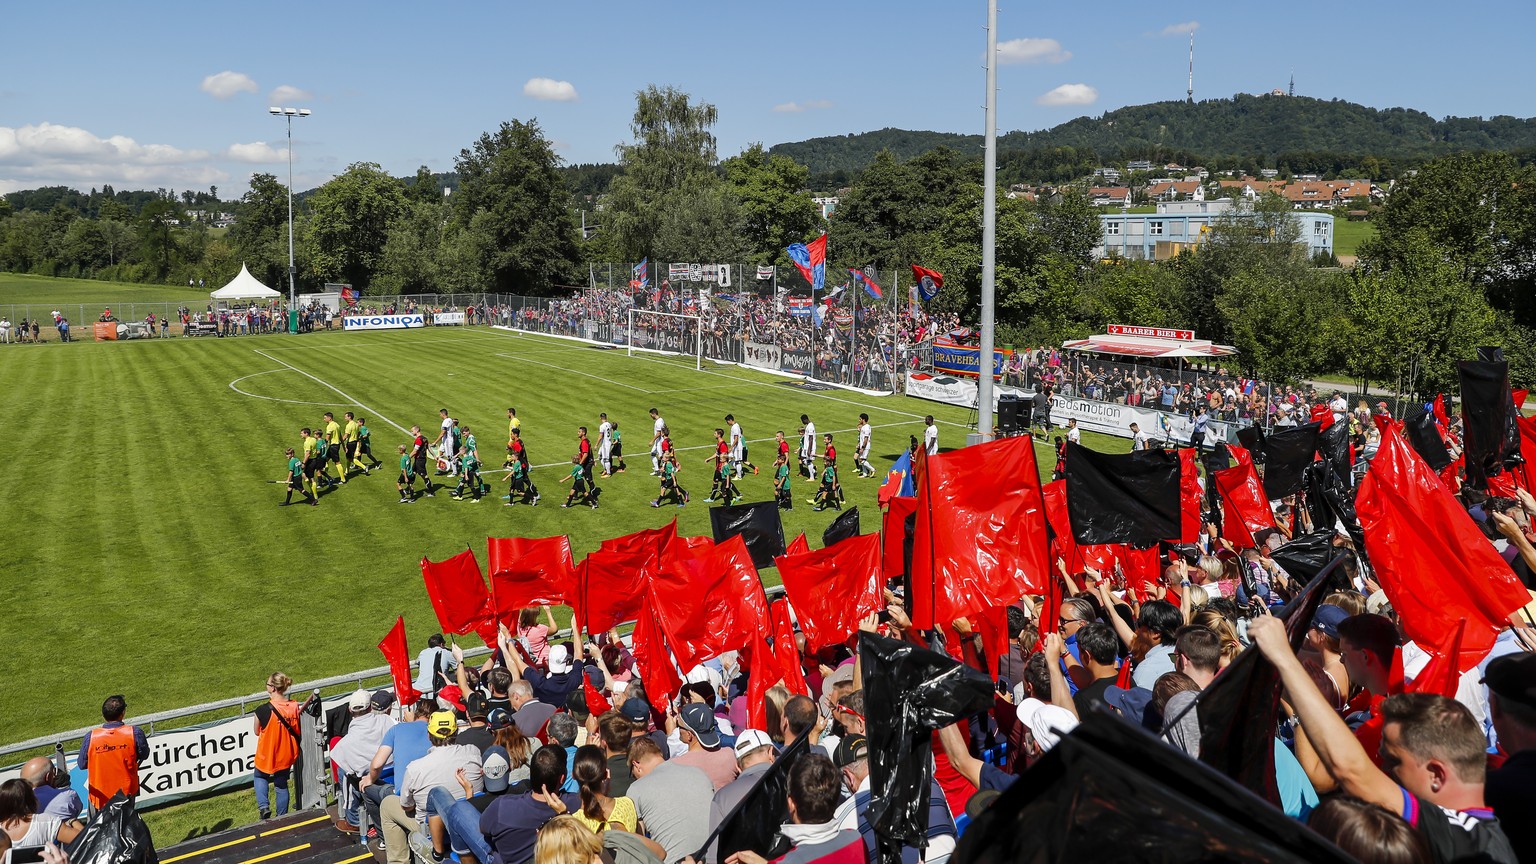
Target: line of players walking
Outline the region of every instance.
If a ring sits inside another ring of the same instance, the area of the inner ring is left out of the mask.
[[[442,408],[436,437],[429,442],[419,425],[410,427],[411,442],[398,446],[399,474],[396,481],[400,504],[411,504],[448,486],[447,477],[454,482],[450,497],[478,504],[493,488],[483,475],[476,435]],[[309,505],[318,505],[321,494],[344,485],[357,470],[366,475],[382,464],[372,453],[367,422],[346,411],[344,426],[327,411],[318,427],[301,429],[302,456],[287,448],[286,506],[298,491]],[[600,412],[595,447],[585,426],[577,428],[576,450],[561,484],[571,484],[562,507],[598,507],[602,491],[596,480],[627,471],[619,423]],[[743,497],[738,484],[747,474],[760,475],[760,468],[749,460],[747,439],[733,414],[724,415],[724,426],[714,429],[715,443],[703,461],[710,466],[711,489],[704,502],[728,506]],[[796,460],[801,479],[820,484],[807,502],[816,510],[841,509],[844,500],[833,433],[825,433],[820,440],[810,416],[801,414]],[[658,408],[651,408],[651,476],[659,478],[660,490],[650,506],[685,506],[692,499],[678,478],[682,471],[669,429]],[[537,506],[541,500],[515,408],[508,408],[508,444],[502,471],[509,485],[504,504]],[[772,473],[776,501],[783,510],[794,508],[790,477],[790,445],[782,429],[775,434]],[[867,413],[858,414],[854,467],[860,478],[877,476],[869,460],[872,432]]]

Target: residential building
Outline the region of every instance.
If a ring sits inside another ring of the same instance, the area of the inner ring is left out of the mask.
[[[1091,203],[1099,206],[1120,207],[1130,207],[1132,200],[1132,190],[1128,187],[1095,187],[1088,190],[1087,195]]]
[[[1110,167],[1101,167],[1095,173],[1096,176],[1100,177],[1109,184],[1118,184],[1122,178],[1121,172],[1117,169]]]
[[[1152,163],[1148,160],[1134,160],[1126,162],[1126,170],[1130,172],[1141,171],[1150,171],[1152,168]]]
[[[1368,180],[1339,180],[1337,181],[1303,181],[1290,183],[1277,190],[1298,209],[1329,209],[1352,202],[1358,199],[1370,199],[1373,188]]]
[[[813,201],[820,209],[822,219],[828,219],[840,201],[839,196],[824,196],[820,197],[813,197]]]
[[[1156,214],[1111,213],[1101,215],[1102,241],[1093,254],[1099,258],[1114,256],[1137,260],[1166,260],[1194,247],[1206,240],[1217,221],[1234,213],[1234,204],[1229,198],[1216,201],[1187,201],[1158,203]],[[1300,230],[1299,242],[1306,245],[1309,255],[1333,254],[1333,215],[1324,213],[1297,212],[1292,215]]]
[[[1146,190],[1147,195],[1151,200],[1163,202],[1181,200],[1204,200],[1204,192],[1198,179],[1181,181],[1167,180],[1149,185]]]

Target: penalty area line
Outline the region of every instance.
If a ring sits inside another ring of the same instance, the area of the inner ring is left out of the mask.
[[[409,429],[404,427],[354,398],[337,387],[297,367],[258,349],[253,349],[255,353],[298,373],[324,386],[338,394],[350,404],[362,409],[370,416],[383,421],[405,434],[409,434]]]

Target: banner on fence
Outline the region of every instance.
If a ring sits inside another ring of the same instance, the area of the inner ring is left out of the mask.
[[[378,330],[419,328],[425,326],[424,317],[420,314],[408,314],[404,315],[353,315],[345,316],[342,321],[344,330]]]
[[[774,267],[770,266],[758,265],[756,271],[756,278],[760,281],[772,280],[775,274]]]
[[[704,283],[717,284],[722,287],[731,287],[731,264],[670,263],[668,267],[669,279],[673,282],[685,281],[695,283]]]
[[[464,325],[466,322],[466,315],[462,312],[439,312],[434,314],[433,319],[434,326],[455,325]]]
[[[812,313],[812,298],[808,296],[790,296],[786,300],[789,315],[793,317],[810,317]]]
[[[1127,438],[1135,437],[1128,426],[1134,422],[1151,438],[1181,444],[1188,444],[1193,430],[1193,421],[1187,416],[1116,403],[1079,399],[1070,399],[1058,396],[1053,398],[1051,418],[1053,424],[1064,427],[1069,419],[1076,419],[1080,428]],[[1218,440],[1236,444],[1236,425],[1219,421],[1208,421],[1208,444]]]
[[[978,375],[980,348],[965,346],[944,340],[936,340],[933,345],[933,367],[935,372],[973,376]],[[1011,349],[994,349],[993,375],[995,379],[1001,376],[1006,363],[1013,352]]]
[[[978,385],[974,379],[944,374],[932,374],[920,372],[908,372],[905,391],[906,395],[966,408],[976,408],[978,403]],[[998,397],[1006,394],[1024,397],[1030,395],[1016,388],[1000,386],[994,388],[994,406]]]
[[[782,350],[781,355],[781,371],[799,374],[808,375],[812,374],[814,363],[814,354],[808,351],[794,350]]]
[[[766,369],[777,371],[781,369],[781,349],[775,345],[751,341],[745,342],[744,361],[746,365]]]

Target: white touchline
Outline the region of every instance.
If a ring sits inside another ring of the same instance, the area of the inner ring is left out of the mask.
[[[272,361],[299,373],[332,390],[356,407],[363,409],[370,416],[383,421],[405,434],[409,434],[409,429],[398,424],[331,384],[309,373],[258,349],[252,349],[258,354]]]

